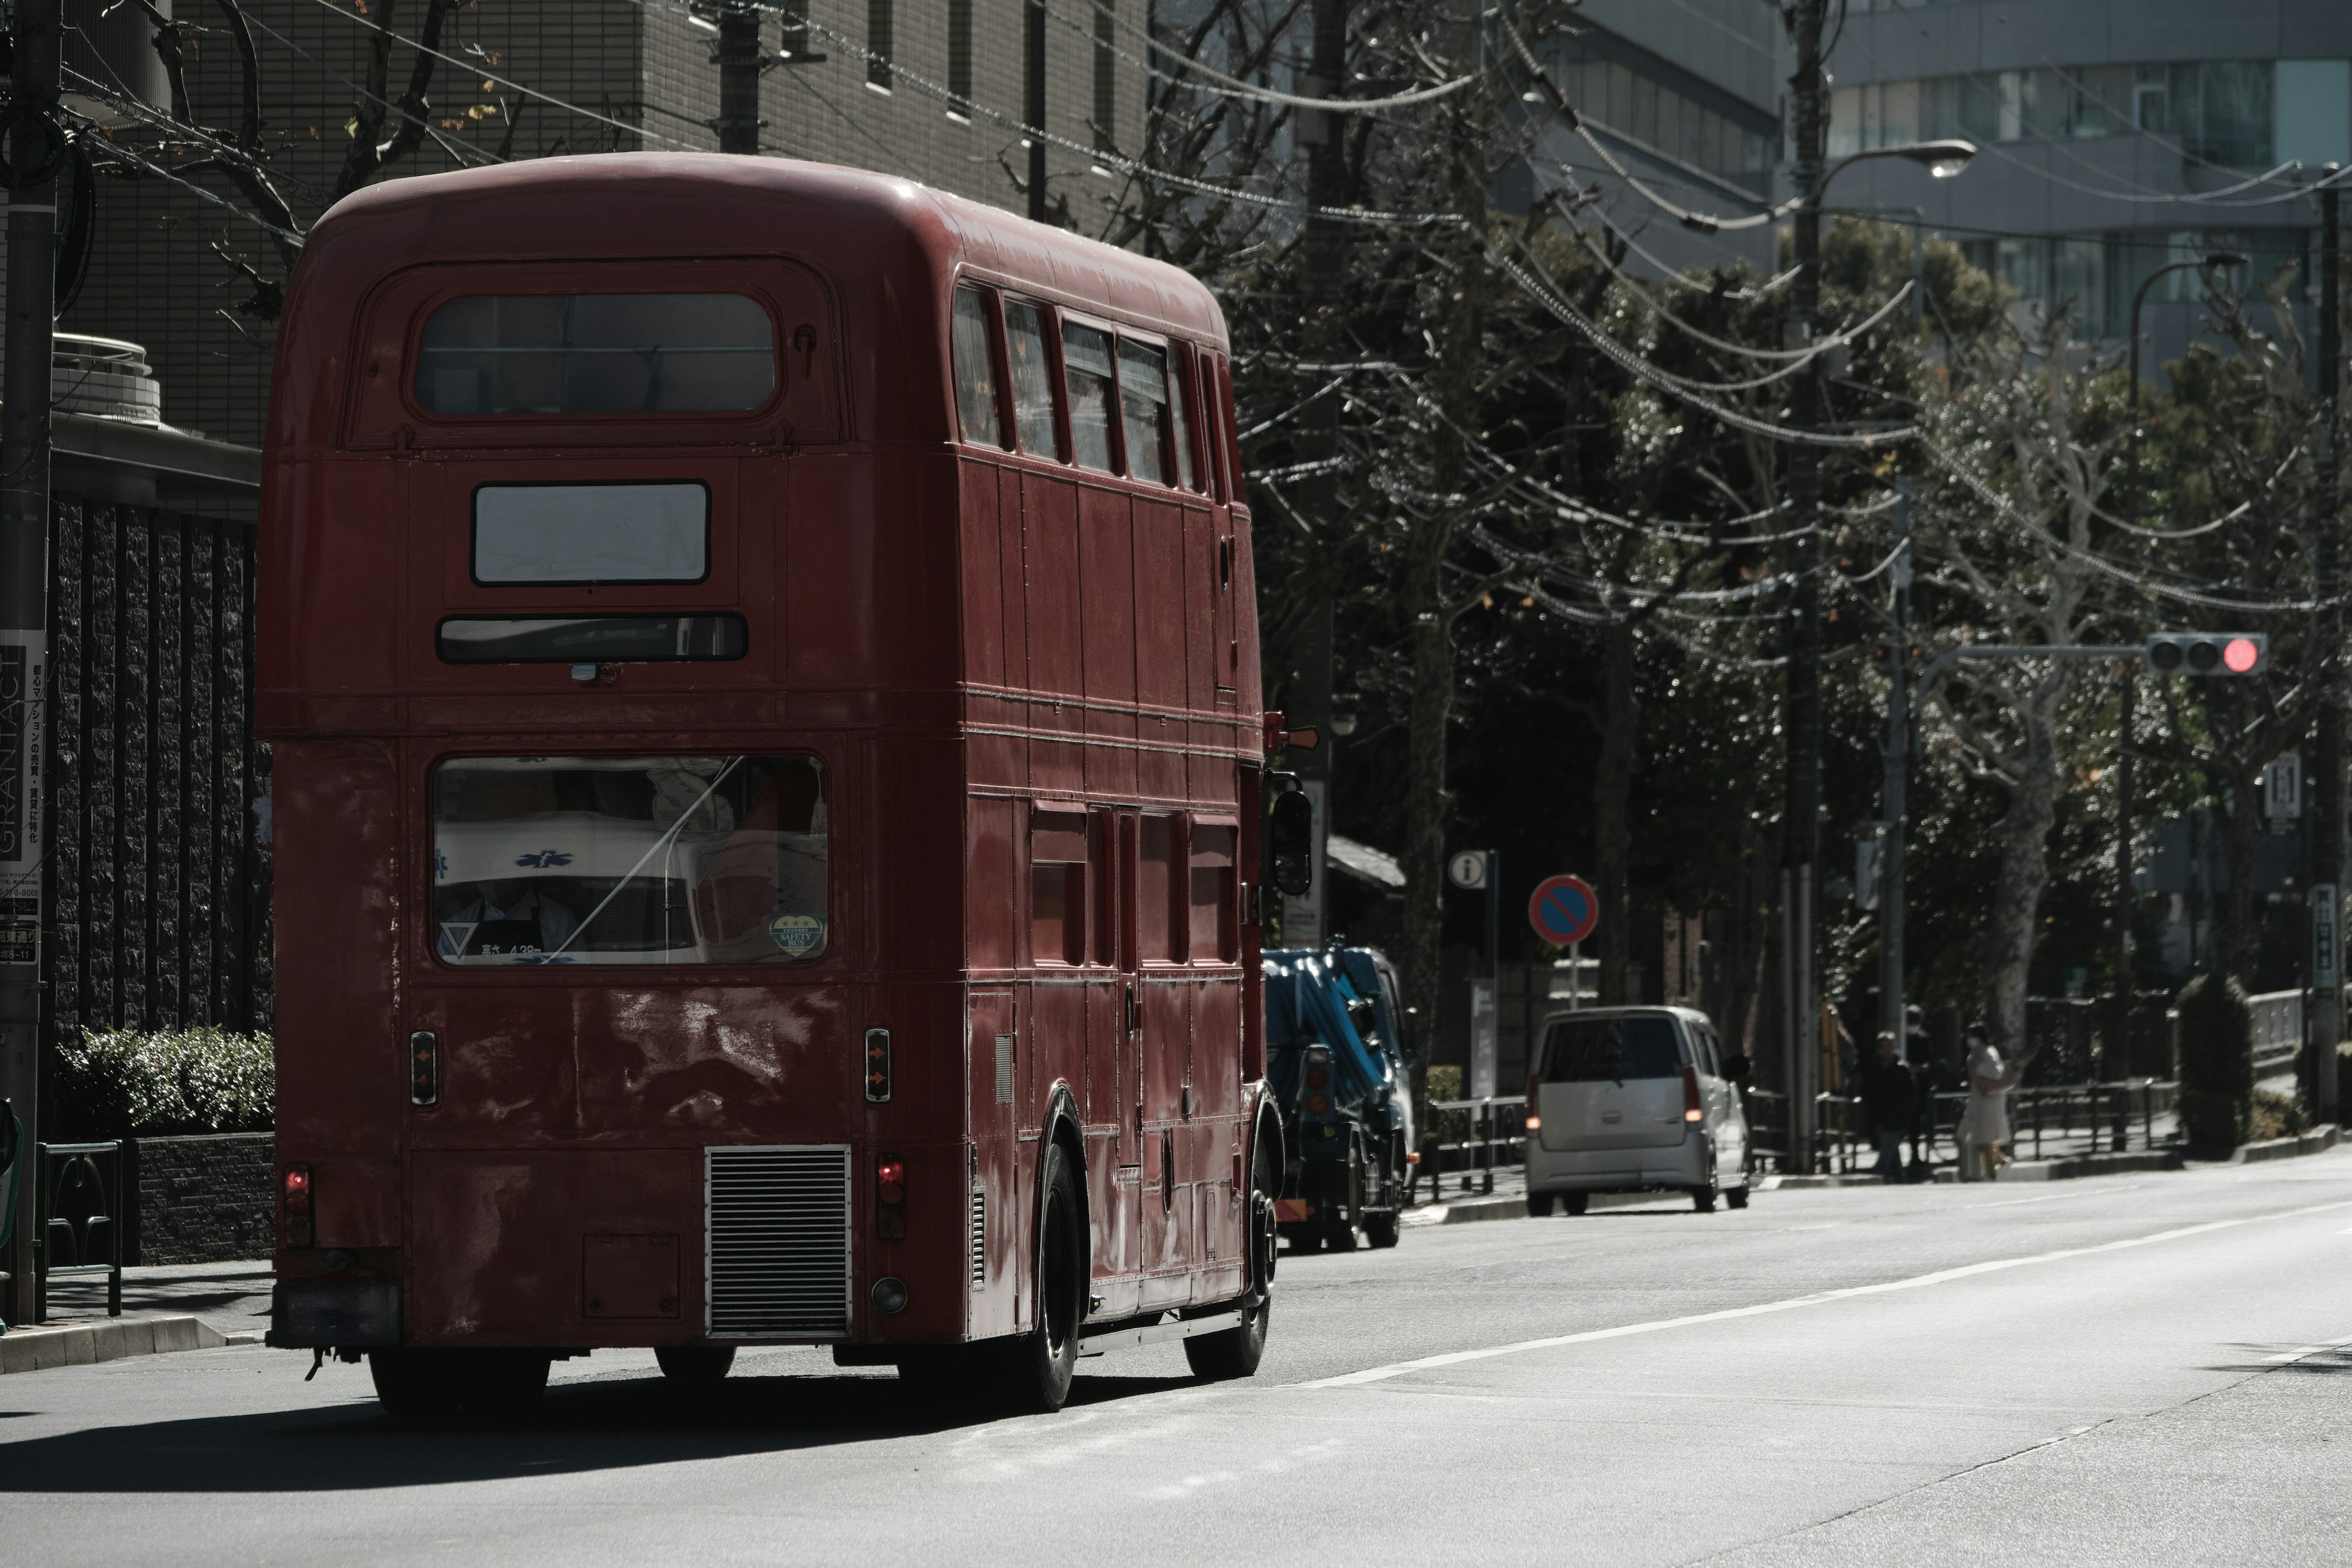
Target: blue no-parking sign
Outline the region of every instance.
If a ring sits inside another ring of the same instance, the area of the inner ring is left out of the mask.
[[[1597,894],[1589,883],[1573,875],[1558,875],[1546,879],[1535,889],[1528,906],[1529,920],[1537,934],[1548,942],[1565,947],[1587,940],[1596,927],[1599,913]]]

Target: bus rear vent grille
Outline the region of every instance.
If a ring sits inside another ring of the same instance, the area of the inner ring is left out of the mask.
[[[849,1326],[851,1213],[851,1156],[845,1145],[707,1148],[707,1332],[715,1339],[820,1338],[846,1335]]]
[[[970,1195],[970,1282],[975,1289],[985,1286],[986,1219],[986,1199],[984,1190],[974,1190]]]

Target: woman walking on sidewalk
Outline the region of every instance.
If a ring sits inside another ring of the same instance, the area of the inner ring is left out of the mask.
[[[1965,1034],[1969,1051],[1969,1096],[1961,1126],[1961,1141],[1975,1149],[1985,1180],[1995,1179],[2011,1135],[2006,1111],[2007,1096],[2021,1078],[2022,1069],[2008,1065],[1991,1044],[1982,1024],[1972,1024]]]

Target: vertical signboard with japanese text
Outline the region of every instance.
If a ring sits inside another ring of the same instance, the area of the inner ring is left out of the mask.
[[[46,747],[45,708],[47,636],[44,630],[0,629],[0,966],[38,964],[45,808],[43,784]]]

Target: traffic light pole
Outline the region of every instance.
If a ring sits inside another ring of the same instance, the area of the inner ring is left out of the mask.
[[[58,122],[63,37],[60,0],[20,0],[16,11],[13,125],[5,150],[14,188],[8,193],[5,382],[0,384],[0,1099],[11,1100],[24,1128],[5,1317],[15,1325],[35,1321],[40,1237],[35,1221],[40,1132],[37,1110],[43,818],[42,773],[50,467],[50,392],[54,347],[55,177],[67,146]]]
[[[1879,877],[1882,974],[1882,1030],[1893,1033],[1899,1052],[1907,1052],[1906,999],[1904,896],[1910,713],[1909,689],[1905,671],[1911,576],[1912,487],[1908,479],[1898,479],[1893,528],[1895,550],[1891,567],[1890,628],[1888,649],[1889,696],[1883,775],[1885,837]]]

